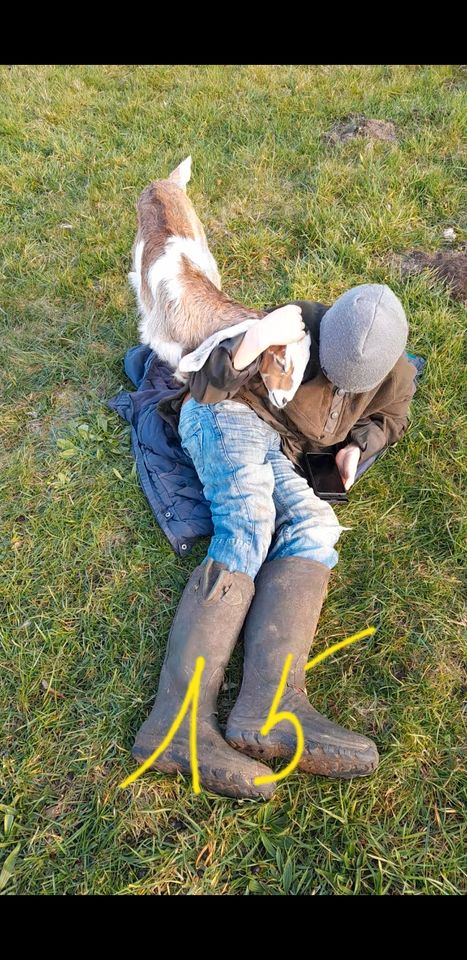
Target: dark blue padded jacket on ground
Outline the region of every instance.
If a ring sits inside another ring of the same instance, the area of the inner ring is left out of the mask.
[[[142,345],[131,348],[125,356],[124,365],[125,373],[137,389],[132,392],[123,390],[109,401],[109,406],[131,425],[131,442],[139,479],[154,516],[175,552],[182,557],[188,555],[194,544],[201,537],[211,537],[213,530],[210,508],[204,496],[202,486],[191,460],[182,448],[178,432],[157,411],[158,402],[180,391],[180,383],[174,380],[170,369],[149,347]],[[426,362],[420,357],[408,354],[417,371],[415,381],[421,374]],[[357,478],[371,466],[380,454],[376,454],[363,464],[363,469],[357,471]]]

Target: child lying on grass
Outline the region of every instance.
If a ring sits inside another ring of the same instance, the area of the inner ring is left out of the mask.
[[[375,743],[330,721],[311,706],[306,695],[304,669],[327,589],[330,573],[339,558],[335,548],[342,528],[330,504],[316,497],[297,467],[303,450],[332,450],[347,490],[352,485],[358,465],[399,440],[407,428],[408,407],[414,392],[414,368],[404,353],[409,329],[401,303],[386,285],[365,284],[348,291],[329,308],[319,302],[303,301],[274,310],[241,335],[219,343],[177,397],[180,439],[194,464],[211,508],[214,531],[205,560],[192,572],[173,621],[154,708],[137,735],[132,754],[140,761],[146,760],[165,737],[181,705],[198,656],[205,657],[198,711],[198,758],[201,784],[222,795],[268,799],[275,785],[254,783],[270,771],[262,761],[293,756],[297,743],[292,725],[282,720],[264,737],[260,732],[270,710],[288,653],[294,655],[280,707],[298,717],[306,741],[298,768],[309,773],[346,778],[369,775],[377,767],[378,755]],[[302,383],[291,402],[279,409],[271,403],[258,369],[267,346],[297,342],[308,332],[311,350]],[[240,695],[229,718],[224,739],[217,724],[216,704],[224,670],[243,627],[245,648],[244,675]],[[154,767],[167,772],[190,772],[189,723],[188,715]]]

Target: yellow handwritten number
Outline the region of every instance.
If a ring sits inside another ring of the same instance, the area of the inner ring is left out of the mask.
[[[294,756],[289,764],[282,770],[275,774],[255,778],[255,784],[270,783],[279,781],[293,771],[299,763],[304,747],[304,739],[302,726],[298,718],[294,713],[286,711],[277,713],[276,711],[284,691],[293,656],[289,654],[285,662],[283,672],[267,720],[260,732],[262,736],[266,736],[272,728],[282,721],[287,720],[294,726],[296,732],[297,744]],[[333,645],[315,657],[306,664],[305,671],[310,670],[337,651],[367,636],[374,634],[376,628],[370,627]]]
[[[289,764],[281,771],[277,774],[267,775],[255,778],[254,783],[258,785],[261,784],[275,782],[282,779],[295,769],[301,757],[304,747],[304,739],[303,730],[300,722],[294,713],[286,711],[276,712],[285,688],[287,678],[293,658],[292,654],[289,654],[286,659],[281,678],[267,719],[260,732],[262,736],[266,736],[272,728],[281,722],[287,720],[294,726],[296,732],[297,746],[294,756]]]
[[[140,777],[168,747],[188,711],[191,702],[190,732],[189,736],[190,748],[190,763],[192,774],[193,790],[195,794],[201,793],[197,752],[197,717],[201,677],[205,666],[205,658],[197,657],[195,671],[188,687],[184,700],[176,717],[165,738],[147,760],[118,786],[122,789],[128,786]],[[278,712],[278,707],[284,691],[293,658],[291,653],[286,659],[281,677],[268,717],[260,732],[262,736],[266,736],[274,726],[283,721],[289,721],[295,729],[297,744],[294,756],[288,765],[278,773],[255,778],[255,784],[276,782],[284,778],[297,767],[304,749],[304,738],[302,726],[298,718],[294,713],[287,711]],[[305,672],[310,670],[339,650],[365,637],[375,633],[375,627],[369,627],[333,645],[306,663]]]
[[[192,704],[190,724],[190,762],[192,774],[193,790],[196,794],[200,793],[199,770],[197,752],[197,717],[201,677],[205,666],[205,657],[197,657],[195,671],[188,687],[184,700],[176,717],[165,738],[159,746],[142,765],[119,785],[122,790],[142,775],[166,749],[169,745],[182,722],[188,710],[191,700]]]

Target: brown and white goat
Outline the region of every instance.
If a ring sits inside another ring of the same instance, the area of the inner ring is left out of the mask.
[[[222,291],[217,265],[209,249],[203,227],[186,193],[186,187],[191,175],[191,157],[187,157],[166,179],[154,181],[144,189],[137,203],[138,227],[133,249],[133,268],[128,277],[136,295],[140,314],[139,328],[141,341],[151,347],[159,357],[173,369],[177,378],[183,381],[190,367],[185,364],[185,374],[179,368],[181,358],[194,351],[214,334],[244,324],[245,329],[264,315],[265,311],[252,310],[226,296]],[[270,397],[275,406],[282,406],[293,395],[299,384],[293,376],[294,369],[293,346],[272,348],[263,359],[262,367],[271,379]],[[276,363],[273,355],[277,351]]]
[[[142,342],[148,344],[161,359],[176,369],[183,353],[192,350],[216,331],[236,324],[249,317],[256,319],[264,314],[232,301],[220,289],[221,283],[216,263],[209,249],[203,227],[186,193],[186,188],[191,172],[191,157],[187,157],[170,175],[168,179],[155,181],[144,189],[137,203],[138,228],[133,250],[133,270],[128,276],[136,294],[140,311],[140,334]]]

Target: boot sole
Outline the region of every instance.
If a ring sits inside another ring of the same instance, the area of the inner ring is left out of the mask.
[[[346,779],[369,776],[376,770],[379,762],[379,756],[376,750],[367,758],[363,755],[357,756],[344,748],[335,748],[331,751],[326,751],[317,743],[313,751],[305,750],[297,766],[299,771],[309,774],[333,778]],[[246,734],[240,731],[225,737],[227,743],[240,752],[252,758],[263,761],[269,761],[275,759],[282,759],[291,760],[295,752],[296,746],[295,740],[288,745],[284,743],[267,744],[261,734]],[[354,760],[355,766],[349,766],[350,760]]]
[[[247,799],[255,801],[266,801],[270,800],[275,790],[275,784],[265,784],[260,787],[254,788],[244,779],[230,775],[227,783],[227,771],[212,769],[207,775],[200,764],[199,769],[200,784],[207,790],[221,796],[236,799]],[[186,777],[191,779],[192,773],[189,759],[176,755],[172,757],[159,758],[147,769],[172,775],[179,773]],[[132,755],[139,764],[144,763],[150,755],[133,748]]]

